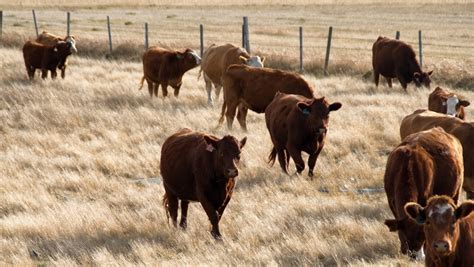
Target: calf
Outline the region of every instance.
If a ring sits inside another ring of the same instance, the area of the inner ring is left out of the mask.
[[[405,204],[405,212],[413,221],[422,226],[426,237],[426,253],[425,266],[448,267],[470,267],[474,266],[474,201],[467,201],[457,206],[454,200],[447,196],[432,196],[426,205],[413,202]]]
[[[211,235],[220,240],[221,236],[218,224],[227,205],[230,200],[238,173],[237,165],[240,159],[241,150],[246,142],[246,137],[239,141],[235,137],[228,135],[220,139],[214,136],[183,129],[167,138],[162,147],[160,168],[165,191],[163,202],[167,215],[171,217],[174,227],[177,223],[178,200],[181,200],[181,217],[180,226],[185,229],[187,224],[187,212],[189,201],[199,201],[204,209],[212,225]]]
[[[75,36],[70,35],[66,36],[63,38],[52,34],[45,31],[44,31],[37,37],[36,42],[39,43],[49,46],[54,46],[60,42],[67,42],[71,44],[71,53],[77,53],[76,44],[76,40]],[[65,73],[67,65],[67,59],[65,59],[65,61],[57,67],[61,70],[61,76],[64,80],[65,76]]]
[[[418,258],[422,257],[422,248],[425,238],[422,227],[407,217],[404,211],[405,203],[416,202],[426,206],[428,198],[433,195],[440,194],[451,196],[457,203],[463,181],[462,147],[457,139],[440,128],[436,128],[429,130],[412,134],[404,138],[403,142],[390,153],[387,163],[384,178],[384,186],[390,208],[395,218],[386,220],[385,223],[391,231],[398,231],[402,253]]]
[[[68,42],[59,41],[56,45],[52,46],[48,46],[31,41],[27,41],[23,47],[23,54],[25,65],[28,75],[31,80],[34,79],[34,76],[36,69],[41,69],[42,73],[42,78],[46,79],[48,70],[51,71],[51,78],[55,79],[57,75],[56,69],[60,67],[60,70],[65,63],[68,56],[73,52],[71,50],[72,44]]]
[[[309,98],[313,98],[313,89],[302,77],[295,73],[288,72],[266,68],[254,68],[244,65],[231,65],[227,70],[223,77],[224,98],[219,123],[222,123],[225,115],[227,120],[227,126],[231,130],[237,107],[241,104],[237,118],[242,128],[246,131],[246,117],[248,109],[252,110],[258,113],[263,113],[278,91],[284,93],[301,95]]]
[[[385,77],[388,83],[389,87],[392,87],[392,78],[398,78],[401,85],[406,92],[407,84],[413,81],[417,87],[420,87],[422,84],[429,88],[431,83],[430,76],[433,72],[422,72],[418,62],[414,51],[412,47],[402,41],[394,40],[384,37],[378,37],[372,48],[372,60],[375,84],[378,86],[379,80],[379,74]]]
[[[200,64],[201,59],[192,49],[187,49],[183,52],[169,50],[157,47],[150,47],[144,54],[142,58],[143,60],[143,67],[144,75],[141,79],[139,91],[142,87],[145,80],[147,81],[150,97],[158,95],[158,87],[160,84],[163,91],[163,97],[167,97],[168,92],[167,88],[169,84],[174,90],[174,94],[177,98],[182,83],[182,77],[184,73]]]
[[[470,105],[469,101],[461,99],[455,94],[444,89],[438,86],[429,96],[428,103],[428,108],[429,110],[457,117],[463,120],[465,119],[465,115],[464,108]]]
[[[285,173],[288,173],[288,169],[289,158],[291,157],[295,163],[298,175],[304,170],[305,164],[300,153],[303,151],[309,154],[308,164],[309,170],[308,175],[312,177],[315,164],[320,153],[324,145],[328,127],[329,115],[330,111],[335,111],[341,108],[342,104],[338,102],[330,104],[324,98],[313,98],[309,99],[298,95],[290,95],[278,92],[273,100],[268,106],[265,111],[265,116],[266,124],[274,146],[269,156],[269,163],[273,165],[277,155],[281,167]]]

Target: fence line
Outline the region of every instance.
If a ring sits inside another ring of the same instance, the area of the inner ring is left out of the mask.
[[[111,32],[110,19],[108,15],[107,17],[107,26],[108,30],[109,44],[110,52],[111,54],[113,50],[112,43],[112,37]]]

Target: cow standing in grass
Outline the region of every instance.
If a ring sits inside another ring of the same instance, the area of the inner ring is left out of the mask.
[[[455,93],[448,91],[440,87],[436,87],[433,91],[429,96],[428,103],[428,108],[429,110],[457,117],[463,120],[465,119],[465,114],[464,107],[470,106],[470,102],[457,96]]]
[[[52,34],[45,31],[44,31],[37,37],[36,42],[39,43],[49,46],[54,46],[58,44],[59,42],[63,42],[70,43],[71,48],[70,48],[72,53],[77,53],[76,43],[76,39],[75,36],[70,35],[63,38]],[[64,61],[59,64],[58,67],[61,71],[61,76],[64,80],[67,64],[67,58],[65,58]]]

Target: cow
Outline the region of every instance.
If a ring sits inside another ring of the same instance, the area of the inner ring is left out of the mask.
[[[413,221],[422,226],[426,239],[426,251],[425,266],[450,267],[470,267],[474,266],[474,201],[470,200],[458,205],[449,196],[432,196],[425,205],[414,202],[410,202],[405,205],[405,212]]]
[[[181,214],[180,227],[186,230],[187,222],[187,209],[190,201],[199,201],[204,209],[212,225],[211,233],[214,238],[221,239],[221,235],[218,224],[227,205],[230,201],[238,172],[237,166],[241,156],[241,150],[247,141],[246,137],[239,141],[235,137],[227,135],[220,139],[212,135],[196,132],[189,129],[182,129],[166,139],[162,147],[160,168],[165,191],[163,202],[168,217],[171,217],[173,225],[177,227],[178,200],[181,200]]]
[[[198,66],[202,60],[192,49],[187,49],[183,52],[175,51],[157,47],[150,47],[142,56],[144,74],[141,80],[139,90],[142,88],[145,80],[147,81],[149,93],[151,98],[153,97],[153,92],[156,97],[158,96],[158,87],[161,85],[163,97],[167,97],[168,92],[167,88],[169,84],[174,90],[174,94],[177,98],[182,83],[182,76],[189,70]]]
[[[257,113],[263,113],[278,91],[284,93],[301,95],[311,99],[314,96],[312,87],[299,75],[295,73],[266,68],[255,68],[244,65],[235,65],[230,65],[223,77],[224,100],[219,121],[220,125],[223,122],[225,114],[227,121],[227,127],[231,130],[237,107],[239,107],[237,118],[243,130],[247,131],[246,122],[246,116],[249,109]]]
[[[203,71],[208,99],[208,104],[212,105],[214,100],[211,93],[212,87],[214,84],[216,99],[218,99],[222,86],[221,78],[224,73],[231,64],[244,64],[253,67],[262,68],[266,57],[255,56],[251,56],[242,48],[229,44],[218,46],[213,44],[203,53],[198,79]]]
[[[421,68],[417,60],[413,48],[407,44],[398,40],[394,40],[384,37],[379,36],[373,45],[372,50],[372,62],[375,85],[378,87],[379,79],[379,74],[385,77],[390,88],[392,87],[392,78],[397,78],[405,91],[407,88],[407,84],[413,81],[418,88],[423,84],[423,85],[429,88],[431,81],[430,77],[433,71],[426,72],[422,72]]]
[[[469,101],[461,99],[454,93],[446,90],[440,87],[436,87],[430,94],[428,100],[428,108],[429,110],[457,117],[465,121],[465,115],[464,108],[470,105]]]
[[[327,132],[330,112],[335,111],[341,108],[342,104],[338,102],[330,104],[324,97],[320,98],[308,98],[298,95],[286,94],[278,92],[273,100],[267,107],[265,111],[265,121],[273,143],[273,147],[268,159],[269,163],[273,165],[277,155],[281,168],[288,175],[288,168],[289,158],[292,158],[296,166],[297,175],[305,169],[305,164],[300,153],[303,151],[309,154],[308,165],[309,169],[308,176],[313,178],[313,170],[316,164],[317,159],[324,145]]]
[[[71,44],[71,52],[73,53],[77,53],[76,42],[76,37],[72,35],[65,36],[64,38],[57,36],[47,32],[48,31],[43,31],[37,38],[35,41],[44,45],[51,46],[55,46],[57,43],[62,42],[67,42]],[[64,80],[67,64],[67,58],[65,61],[61,63],[58,67],[61,71],[61,76]]]
[[[423,257],[422,247],[425,240],[423,228],[414,222],[405,214],[404,209],[406,203],[415,202],[425,206],[429,197],[437,194],[451,196],[457,203],[463,181],[463,169],[462,146],[457,139],[440,128],[436,128],[412,134],[406,137],[390,154],[388,158],[384,178],[384,186],[389,206],[395,218],[384,220],[390,231],[398,233],[402,253],[418,259]]]
[[[451,116],[427,110],[418,110],[407,116],[402,121],[400,127],[400,134],[402,139],[409,134],[433,128],[434,127],[440,127],[457,138],[463,146],[464,169],[464,181],[463,188],[466,193],[468,199],[474,199],[474,122],[466,122],[458,118]]]
[[[27,41],[23,47],[23,54],[25,66],[30,80],[34,79],[36,69],[41,69],[42,73],[41,78],[46,79],[48,70],[51,71],[51,78],[55,79],[57,76],[56,68],[61,68],[66,61],[68,56],[72,54],[72,44],[69,42],[59,41],[56,45],[52,46],[48,46],[32,41]]]

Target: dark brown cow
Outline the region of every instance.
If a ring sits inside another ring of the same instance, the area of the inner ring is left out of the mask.
[[[37,37],[36,42],[49,46],[54,46],[60,42],[69,42],[71,45],[71,52],[73,53],[77,53],[76,44],[76,37],[71,35],[67,36],[63,38],[52,34],[45,31],[44,31]],[[64,80],[67,64],[67,58],[65,61],[58,65],[58,67],[61,71],[61,76]]]
[[[463,120],[465,119],[465,115],[464,108],[470,105],[469,101],[461,99],[454,93],[446,90],[438,86],[429,96],[428,103],[428,108],[429,110],[457,117]]]
[[[392,87],[392,78],[397,78],[406,92],[407,84],[413,81],[417,87],[420,87],[422,84],[429,88],[431,83],[430,76],[433,72],[422,72],[412,47],[405,43],[397,40],[393,40],[385,37],[378,37],[372,48],[373,55],[372,59],[375,85],[378,86],[379,80],[379,74],[385,77],[388,83],[389,87]]]
[[[400,134],[402,139],[409,134],[433,128],[434,127],[441,127],[447,132],[455,136],[459,140],[463,147],[464,169],[464,181],[463,188],[466,192],[468,199],[474,199],[474,122],[466,122],[458,118],[436,112],[424,110],[418,110],[403,119],[400,128]]]
[[[248,109],[258,113],[263,113],[278,91],[289,94],[295,94],[304,96],[308,98],[313,98],[313,89],[299,74],[266,68],[255,68],[244,65],[231,65],[223,76],[224,100],[219,123],[222,123],[225,115],[227,120],[227,126],[231,130],[237,107],[242,104],[237,115],[237,119],[244,130],[246,130],[246,117]]]
[[[201,59],[193,50],[187,49],[183,52],[169,50],[157,47],[150,47],[144,54],[142,58],[144,75],[141,81],[139,91],[143,86],[144,80],[147,81],[150,97],[153,97],[153,91],[156,97],[158,94],[158,88],[160,84],[163,91],[163,97],[167,97],[168,92],[167,88],[169,84],[174,90],[174,95],[178,97],[182,81],[182,77],[184,73],[200,64]]]
[[[23,54],[25,65],[28,75],[31,80],[34,79],[36,69],[41,69],[42,73],[41,78],[46,79],[48,70],[51,71],[51,78],[54,79],[57,77],[56,69],[61,67],[66,61],[67,57],[72,54],[71,43],[67,42],[59,42],[54,46],[48,46],[31,41],[27,41],[23,47]]]
[[[222,85],[221,77],[231,64],[243,64],[254,67],[262,68],[265,58],[257,56],[251,56],[242,48],[229,44],[218,46],[213,44],[205,51],[202,57],[201,68],[199,75],[203,72],[206,85],[206,89],[208,96],[208,103],[212,105],[213,99],[211,93],[212,85],[214,83],[216,99],[218,99]]]
[[[218,224],[227,205],[230,200],[238,172],[237,166],[240,159],[241,150],[246,142],[246,137],[239,141],[235,137],[228,135],[220,139],[214,136],[183,129],[166,139],[162,147],[160,168],[165,190],[163,201],[164,206],[167,211],[167,215],[171,217],[174,227],[177,223],[178,200],[181,200],[181,217],[180,226],[186,229],[187,221],[187,212],[189,201],[199,201],[203,207],[212,225],[211,234],[216,238],[221,238]]]
[[[298,95],[290,95],[278,92],[273,100],[266,109],[265,114],[266,124],[268,129],[274,146],[269,157],[269,162],[273,165],[277,155],[281,167],[285,173],[288,173],[288,168],[289,158],[291,157],[295,163],[298,175],[304,170],[305,164],[300,153],[303,151],[309,154],[308,164],[309,170],[308,175],[312,177],[315,164],[324,144],[327,132],[330,112],[335,111],[341,108],[342,104],[337,102],[330,104],[323,98],[313,98],[309,99]]]
[[[387,163],[384,179],[384,186],[387,196],[389,206],[395,218],[386,220],[385,223],[391,231],[398,231],[402,253],[418,258],[422,257],[422,246],[425,240],[423,228],[408,218],[404,211],[405,204],[409,202],[415,202],[425,205],[430,196],[438,194],[448,195],[457,201],[458,200],[463,179],[462,147],[457,139],[440,128],[436,128],[429,130],[412,134],[404,138],[403,142],[390,153]]]
[[[428,201],[425,207],[417,203],[407,203],[405,206],[405,211],[407,215],[423,227],[426,238],[426,253],[425,266],[448,267],[470,267],[474,266],[474,201],[467,201],[457,206],[455,202],[450,198],[446,196],[433,196]]]

